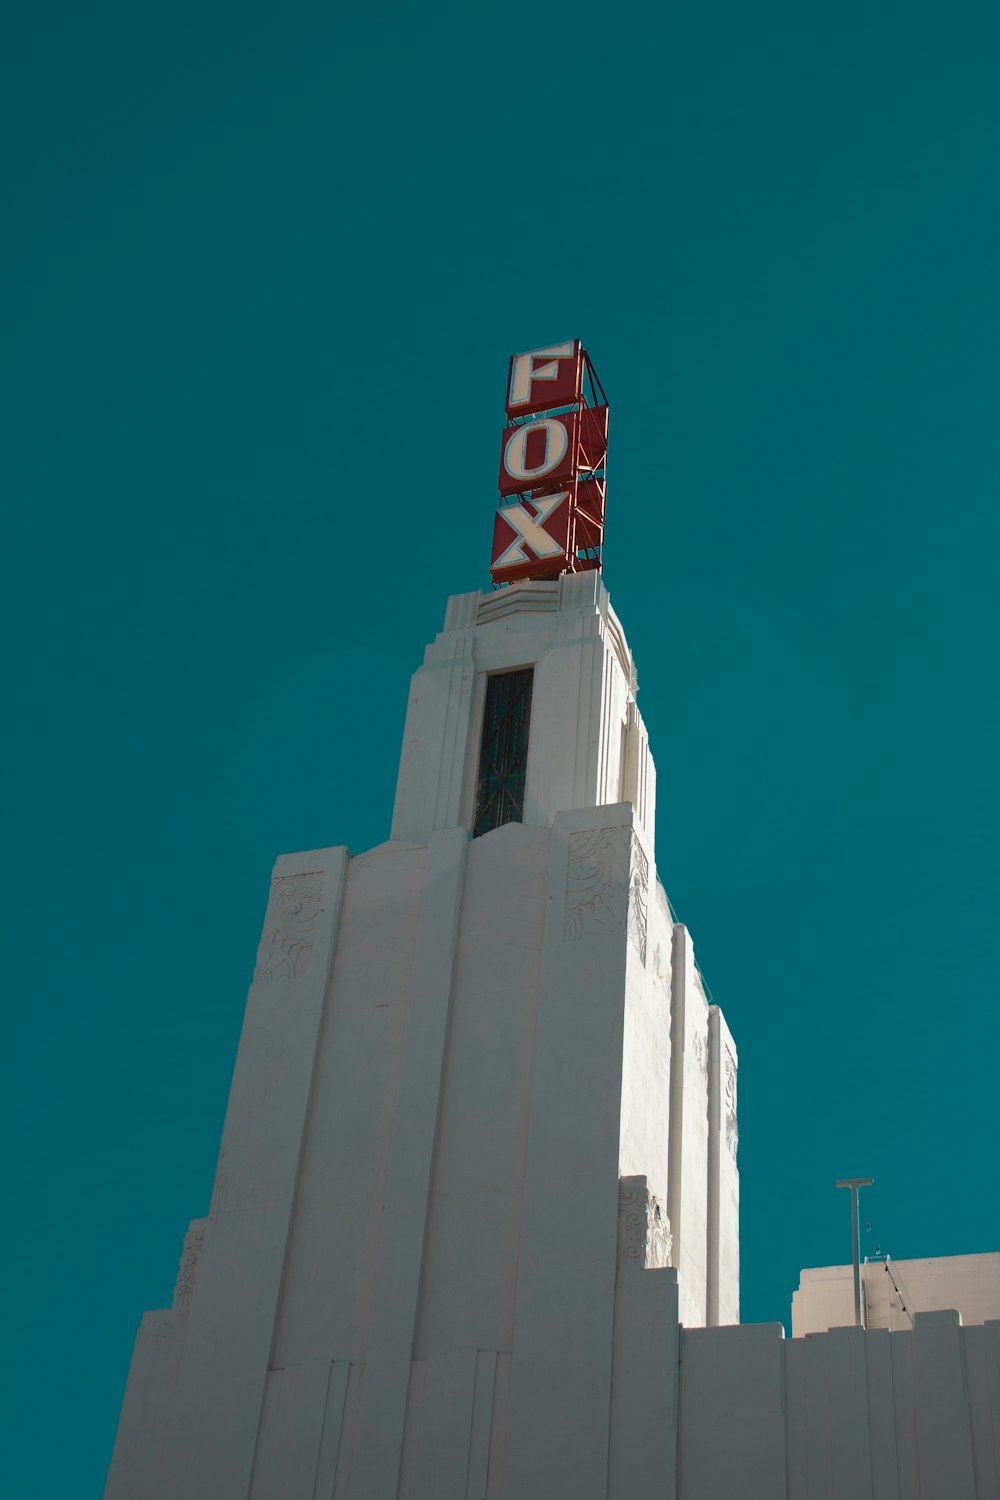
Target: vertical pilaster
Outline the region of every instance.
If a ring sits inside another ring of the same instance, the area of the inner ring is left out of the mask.
[[[131,1500],[140,1495],[154,1493],[170,1405],[170,1399],[183,1345],[184,1323],[167,1310],[145,1313],[136,1338],[104,1500]]]
[[[629,1500],[638,1495],[656,1496],[658,1500],[676,1500],[680,1339],[677,1272],[669,1266],[671,1244],[665,1220],[644,1176],[621,1178],[617,1275],[615,1297],[608,1500]]]
[[[225,1124],[216,1182],[172,1406],[158,1494],[164,1500],[247,1500],[276,1317],[320,1025],[335,945],[349,855],[344,848],[281,857],[276,865],[255,977],[248,1003]]]
[[[739,1184],[736,1163],[738,1137],[736,1103],[738,1054],[719,1006],[709,1007],[709,1138],[708,1161],[708,1241],[706,1322],[708,1326],[737,1323],[739,1319]]]
[[[428,651],[428,659],[412,678],[392,823],[392,838],[425,843],[433,830],[458,827],[467,751],[469,747],[471,710],[476,671],[472,653],[472,634],[442,635]]]
[[[960,1313],[952,1310],[937,1310],[914,1315],[913,1346],[915,1432],[921,1493],[926,1496],[947,1496],[949,1500],[977,1500],[969,1404],[969,1389]]]
[[[717,1326],[725,1321],[721,1316],[719,1292],[720,1272],[720,1177],[723,1124],[721,1117],[722,1079],[722,1067],[718,1043],[718,1016],[709,1012],[708,1141],[707,1176],[708,1180],[708,1223],[706,1275],[706,1326]]]
[[[618,1211],[618,1170],[626,945],[639,938],[630,925],[634,846],[632,809],[622,805],[558,814],[553,832],[548,908],[543,952],[520,1247],[505,1482],[505,1500],[549,1500],[558,1495],[576,1500],[606,1500]]]
[[[398,1084],[372,1300],[372,1309],[349,1494],[356,1500],[395,1500],[398,1485],[442,1086],[468,834],[460,828],[434,834],[429,844],[426,882]]]
[[[607,654],[600,632],[600,616],[583,612],[554,617],[555,629],[538,651],[530,737],[525,821],[547,825],[557,810],[592,807],[603,800],[598,791]]]
[[[680,1267],[684,1229],[682,1209],[683,1195],[684,1097],[686,1024],[686,994],[692,966],[690,938],[683,924],[676,923],[672,933],[671,993],[671,1050],[668,1212],[673,1238],[673,1265]]]

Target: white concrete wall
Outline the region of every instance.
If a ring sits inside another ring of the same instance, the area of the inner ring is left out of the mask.
[[[787,1341],[779,1324],[684,1331],[681,1352],[679,1458],[675,1493],[685,1500],[992,1500],[1000,1493],[1000,1322],[964,1329],[956,1312],[918,1314],[914,1331],[901,1333],[844,1328]]]
[[[111,1500],[358,1500],[606,1500],[609,1486],[624,1497],[647,1459],[676,1462],[677,1417],[661,1425],[661,1401],[675,1402],[679,1301],[689,1325],[738,1316],[738,1198],[725,1130],[725,1057],[736,1053],[719,1014],[706,1003],[687,932],[673,924],[652,856],[655,778],[635,700],[635,669],[598,575],[450,600],[446,625],[413,682],[392,840],[354,859],[342,848],[284,857],[277,864],[237,1064],[209,1218],[191,1226],[173,1311],[148,1315],[139,1336],[107,1492]],[[487,673],[534,664],[526,820],[469,840]]]
[[[873,1329],[905,1330],[911,1327],[914,1313],[953,1308],[961,1313],[964,1325],[1000,1318],[1000,1253],[983,1254],[890,1261],[891,1277],[880,1260],[862,1265],[862,1295],[866,1326]],[[792,1328],[794,1337],[854,1323],[853,1270],[852,1265],[804,1269],[800,1274],[800,1285],[792,1299]]]

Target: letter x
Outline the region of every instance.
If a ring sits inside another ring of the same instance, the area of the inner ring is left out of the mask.
[[[563,501],[567,499],[567,491],[539,497],[531,502],[538,515],[532,516],[520,503],[500,508],[499,515],[518,534],[493,565],[496,569],[529,561],[523,548],[526,542],[537,558],[541,559],[558,555],[564,551],[563,545],[556,541],[543,529],[543,525]]]

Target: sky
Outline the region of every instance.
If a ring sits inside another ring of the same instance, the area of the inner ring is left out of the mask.
[[[1000,1250],[1000,1196],[996,1193],[998,816],[997,591],[1000,350],[1000,11],[985,3],[872,0],[495,8],[55,4],[12,12],[0,61],[0,114],[5,142],[1,476],[6,503],[4,813],[8,1340],[4,1487],[24,1498],[101,1495],[136,1328],[144,1309],[168,1306],[187,1221],[206,1212],[248,983],[276,854],[340,843],[359,853],[387,838],[409,678],[453,594],[486,586],[508,354],[581,337],[612,405],[605,578],[638,664],[641,706],[658,769],[657,868],[740,1048],[742,1318],[786,1323],[800,1268],[850,1258],[850,1204],[834,1179],[869,1174],[862,1252],[908,1257]]]

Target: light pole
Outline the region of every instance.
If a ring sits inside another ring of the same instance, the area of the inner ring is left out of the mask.
[[[861,1295],[860,1266],[858,1189],[873,1184],[873,1178],[864,1179],[845,1179],[836,1181],[836,1188],[851,1188],[852,1224],[853,1274],[855,1317],[855,1327],[863,1327]]]

